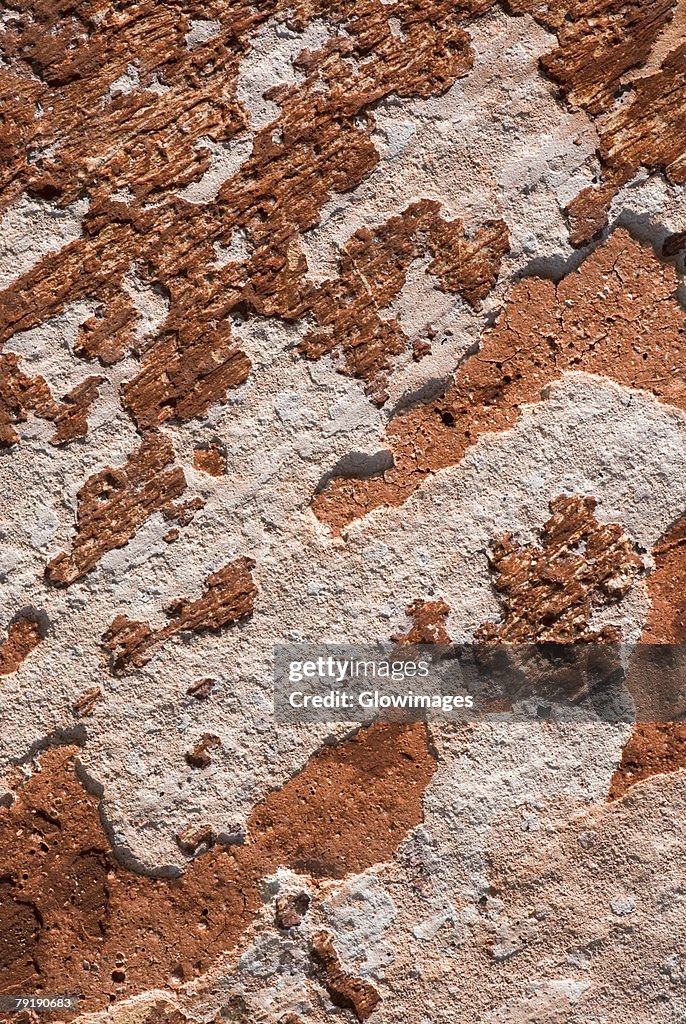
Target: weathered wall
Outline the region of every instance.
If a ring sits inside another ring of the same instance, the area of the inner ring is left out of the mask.
[[[335,3],[15,0],[0,13],[0,467],[0,747],[4,780],[0,819],[0,984],[3,991],[82,991],[81,1020],[144,1024],[202,1021],[548,1022],[673,1022],[686,1016],[683,912],[686,728],[600,724],[371,727],[275,726],[271,697],[273,644],[278,640],[621,640],[680,643],[686,639],[686,352],[683,277],[686,242],[686,6],[682,0],[429,0],[370,0]]]

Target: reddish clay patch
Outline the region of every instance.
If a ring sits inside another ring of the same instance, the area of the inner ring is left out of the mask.
[[[510,533],[493,545],[490,562],[495,578],[495,587],[504,604],[504,620],[499,623],[484,623],[475,634],[476,642],[543,643],[612,643],[621,640],[619,627],[608,625],[597,631],[590,630],[591,615],[597,608],[618,602],[625,596],[643,569],[643,563],[630,537],[619,524],[600,524],[594,514],[597,503],[594,498],[562,495],[550,501],[551,517],[541,530],[541,545],[523,545]]]
[[[163,434],[149,434],[121,469],[109,467],[89,478],[79,491],[76,535],[70,553],[62,553],[51,561],[46,570],[46,577],[50,583],[68,586],[91,571],[107,552],[125,546],[154,511],[173,510],[171,503],[186,490],[186,480],[181,468],[169,468],[175,457],[171,440]]]
[[[651,607],[641,641],[647,644],[682,644],[686,642],[686,515],[668,529],[653,550],[655,566],[649,580]],[[624,748],[621,761],[613,777],[610,789],[610,799],[620,798],[634,785],[656,774],[664,774],[686,769],[686,725],[680,722],[656,722],[638,722],[631,738]],[[651,714],[662,705],[673,708],[678,697],[678,684],[683,677],[683,666],[677,663],[675,679],[666,663],[656,672],[647,672],[645,662],[640,662],[641,667],[637,677],[629,677],[629,686],[637,703],[638,713]]]
[[[339,878],[391,859],[407,832],[422,820],[422,795],[435,770],[423,724],[370,727],[337,745],[323,747],[297,775],[255,807],[248,824],[248,842],[242,846],[215,847],[193,861],[181,878],[156,879],[126,871],[113,857],[99,817],[97,799],[84,791],[74,770],[75,748],[56,748],[41,755],[41,768],[22,785],[11,808],[0,808],[0,875],[4,895],[0,905],[0,990],[6,993],[61,990],[65,977],[84,998],[83,1010],[100,1008],[110,1001],[153,988],[173,986],[207,971],[219,954],[234,947],[262,904],[258,881],[281,866],[317,877]]]
[[[166,610],[170,622],[154,631],[148,623],[129,619],[123,615],[117,616],[103,637],[104,646],[113,654],[112,667],[115,672],[142,667],[152,658],[157,648],[177,633],[188,631],[198,633],[218,630],[252,615],[257,589],[252,578],[251,571],[255,564],[251,559],[243,558],[230,563],[207,578],[204,595],[194,601],[182,598],[171,603]]]
[[[651,608],[642,639],[644,643],[661,643],[680,644],[686,642],[686,516],[682,516],[662,537],[653,550],[654,568],[650,578],[650,588]]]
[[[37,616],[20,614],[8,626],[6,639],[0,645],[0,676],[8,675],[16,671],[22,664],[27,657],[43,640],[45,633],[44,628]]]
[[[350,975],[342,967],[331,937],[327,932],[321,931],[313,935],[311,954],[321,980],[335,1006],[352,1011],[359,1021],[364,1021],[372,1014],[381,1001],[380,995],[372,985],[362,979]]]
[[[406,609],[406,613],[412,621],[412,625],[407,632],[395,635],[392,639],[396,642],[404,644],[450,644],[450,639],[446,626],[450,608],[444,600],[428,601],[419,599],[412,602]]]
[[[200,471],[213,476],[222,476],[226,471],[226,457],[223,451],[219,448],[215,446],[208,446],[195,449],[193,457],[193,467]]]
[[[636,724],[631,738],[623,749],[621,761],[612,778],[609,793],[609,800],[621,799],[632,786],[657,774],[669,774],[686,768],[686,725],[681,723],[667,723],[653,722]]]

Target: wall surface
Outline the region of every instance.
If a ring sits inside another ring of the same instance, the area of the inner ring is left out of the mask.
[[[81,993],[78,1011],[46,1019],[143,1024],[202,1022],[432,1024],[669,1024],[686,1019],[686,725],[546,722],[276,725],[272,700],[274,644],[281,641],[686,642],[686,290],[686,3],[682,0],[310,0],[134,0],[14,0],[0,11],[0,838],[0,993]]]

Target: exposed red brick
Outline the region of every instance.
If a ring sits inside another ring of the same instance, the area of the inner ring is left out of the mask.
[[[524,405],[542,400],[547,386],[568,371],[587,371],[651,393],[664,402],[686,411],[686,340],[683,329],[683,312],[676,298],[677,280],[672,267],[659,264],[650,250],[619,229],[579,267],[557,284],[547,279],[525,278],[514,286],[506,306],[495,327],[485,334],[481,350],[463,363],[441,397],[398,413],[387,425],[386,444],[393,452],[394,466],[379,475],[362,479],[335,477],[311,500],[316,516],[336,530],[382,505],[400,506],[429,475],[460,462],[466,452],[481,436],[513,427]]]
[[[0,975],[6,977],[10,970],[18,992],[32,992],[38,976],[33,954],[41,932],[42,922],[37,908],[31,901],[18,898],[13,883],[3,879],[0,883]]]
[[[682,644],[686,642],[686,516],[683,516],[666,531],[653,550],[654,568],[648,580],[651,606],[641,640],[647,644]],[[657,774],[665,774],[686,769],[686,725],[680,722],[653,722],[639,721],[623,751],[621,761],[613,777],[610,789],[610,799],[620,799],[633,785]],[[656,672],[650,672],[645,658],[641,658],[637,675],[629,665],[628,686],[636,702],[638,715],[646,716],[663,703],[673,708],[678,694],[672,687],[674,682],[665,664]],[[660,700],[666,687],[669,691],[665,701]],[[676,671],[683,679],[683,666]]]
[[[211,751],[216,749],[221,746],[221,741],[219,737],[210,733],[204,733],[198,740],[192,749],[185,754],[185,761],[192,767],[196,769],[203,769],[209,767],[212,762]]]
[[[660,539],[653,550],[654,567],[650,577],[649,588],[651,607],[642,638],[643,643],[662,644],[686,644],[686,514],[672,525]]]
[[[8,626],[6,639],[0,644],[0,676],[6,676],[16,671],[23,663],[27,657],[42,641],[45,635],[45,630],[39,618],[30,614],[19,613]]]
[[[6,202],[27,188],[62,205],[87,194],[90,204],[82,238],[46,257],[0,296],[0,341],[37,324],[82,296],[99,301],[99,313],[82,329],[76,351],[110,364],[128,350],[140,351],[142,366],[137,376],[122,386],[122,399],[140,429],[198,416],[246,379],[250,364],[230,336],[231,312],[296,319],[311,311],[318,295],[297,244],[301,232],[315,225],[330,195],[354,188],[379,160],[365,114],[387,96],[438,96],[469,71],[474,59],[462,20],[490,9],[493,0],[472,0],[459,8],[444,0],[421,5],[405,0],[393,7],[405,39],[391,32],[388,8],[379,0],[360,5],[349,1],[334,9],[319,3],[295,11],[275,0],[258,8],[240,1],[228,18],[222,5],[190,3],[182,12],[143,0],[133,10],[117,11],[99,0],[86,11],[23,0],[7,26],[0,86],[9,100],[0,142],[5,160],[0,178],[0,197]],[[323,14],[337,33],[319,51],[301,55],[302,83],[274,91],[281,106],[278,129],[268,126],[255,136],[251,155],[212,203],[192,206],[172,191],[199,179],[212,162],[202,138],[228,142],[246,133],[246,116],[235,96],[240,62],[259,26],[275,15],[298,27]],[[165,290],[170,312],[157,333],[140,343],[134,339],[137,315],[123,285],[133,262],[148,284]],[[492,272],[485,239],[462,241],[458,271],[447,266],[444,280],[453,288],[456,272],[466,293],[476,295]],[[236,229],[245,233],[253,253],[247,261],[218,268],[213,243],[227,244]],[[217,37],[190,51],[183,44],[192,17],[215,17],[221,22]],[[108,88],[134,63],[141,87],[102,102]],[[127,187],[134,201],[122,203],[116,193]],[[38,103],[44,116],[33,117]]]
[[[187,51],[183,43],[191,17],[211,16],[206,5],[192,4],[182,13],[146,2],[121,12],[101,1],[85,8],[28,1],[19,3],[2,46],[14,70],[4,69],[4,88],[15,93],[2,141],[6,149],[2,188],[21,183],[42,194],[70,201],[84,188],[101,189],[119,179],[143,198],[161,186],[157,178],[166,161],[170,183],[177,186],[197,177],[208,164],[207,154],[193,152],[194,133],[229,138],[242,124],[238,105],[221,97],[235,82],[236,65],[228,48],[230,30],[200,54]],[[143,89],[102,103],[108,86],[126,71],[130,62],[139,67]],[[44,150],[56,141],[61,141],[60,155],[30,163],[29,154]],[[156,70],[170,89],[164,96],[148,90]],[[39,101],[46,111],[40,121],[28,115],[27,109]],[[218,64],[216,75],[207,76],[207,65]],[[196,85],[195,105],[191,100],[191,85]],[[241,13],[232,28],[241,28]],[[156,138],[157,146],[151,146],[149,136]],[[192,134],[180,129],[193,126]],[[95,161],[103,151],[107,158]]]
[[[619,641],[622,635],[618,626],[606,625],[596,632],[589,627],[593,610],[618,602],[629,590],[643,569],[643,563],[626,531],[619,524],[601,524],[595,517],[596,500],[592,497],[560,496],[550,501],[551,516],[542,529],[540,545],[524,545],[512,534],[507,534],[493,545],[489,561],[495,577],[494,585],[504,605],[503,622],[486,622],[475,632],[475,640],[481,642],[532,643],[610,643]]]
[[[15,425],[26,421],[29,412],[33,412],[42,418],[54,418],[57,414],[57,406],[52,397],[51,391],[44,379],[39,376],[32,378],[23,373],[19,366],[21,357],[13,353],[0,354],[0,445],[7,446],[19,441],[19,435],[15,429]]]
[[[103,365],[113,365],[129,350],[134,347],[136,338],[135,329],[138,313],[130,297],[125,291],[110,300],[101,312],[87,319],[80,328],[75,347],[76,354],[89,359],[97,358]]]
[[[191,696],[198,700],[203,700],[209,697],[217,685],[217,680],[210,677],[205,677],[191,684],[186,691],[187,695]]]
[[[208,446],[195,449],[193,457],[193,467],[202,472],[215,476],[222,476],[226,471],[226,458],[225,454],[219,447],[213,446]]]
[[[171,502],[162,508],[162,515],[168,521],[172,521],[181,526],[187,526],[193,519],[196,512],[205,506],[205,500],[199,496],[185,501]]]
[[[515,13],[530,13],[550,30],[557,34],[559,47],[541,59],[542,67],[549,76],[559,83],[566,98],[573,107],[581,107],[594,116],[611,110],[619,94],[622,82],[627,73],[644,65],[655,42],[673,15],[677,0],[591,0],[587,3],[567,0],[508,0],[508,7]]]
[[[311,952],[312,958],[319,971],[319,975],[334,1005],[352,1011],[360,1022],[370,1017],[381,1001],[380,995],[371,984],[346,972],[342,967],[330,934],[324,931],[319,931],[312,937]]]
[[[26,423],[30,412],[44,420],[51,420],[55,426],[55,432],[51,440],[53,444],[61,444],[85,436],[88,429],[88,412],[98,393],[98,385],[103,381],[102,377],[89,377],[58,401],[54,400],[47,382],[40,376],[30,377],[18,368],[23,357],[12,352],[6,352],[0,355],[0,447],[15,443],[20,438],[15,428],[19,423]]]
[[[257,589],[252,578],[251,570],[255,564],[250,558],[241,558],[227,565],[207,578],[204,594],[194,602],[184,598],[177,599],[166,608],[169,623],[157,630],[152,629],[148,623],[129,619],[124,615],[117,616],[103,637],[104,646],[112,653],[111,665],[115,672],[142,667],[152,658],[159,646],[178,633],[215,631],[252,615]]]
[[[245,116],[234,97],[240,57],[248,50],[250,37],[267,19],[288,8],[272,0],[256,10],[247,3],[237,3],[228,18],[221,4],[191,2],[183,10],[162,8],[150,1],[137,4],[135,11],[113,9],[101,0],[85,11],[33,0],[21,0],[7,29],[3,47],[12,69],[3,70],[3,84],[13,98],[3,139],[5,162],[0,187],[23,185],[70,202],[85,187],[98,191],[126,186],[141,200],[198,179],[210,164],[208,151],[193,145],[199,138],[230,139],[245,129]],[[410,37],[406,45],[391,34],[382,4],[341,4],[335,11],[319,3],[298,10],[294,21],[301,24],[324,13],[345,24],[352,37],[350,50],[370,54],[370,63],[348,103],[361,102],[355,93],[364,89],[368,99],[385,94],[396,78],[402,93],[423,95],[447,88],[468,57],[467,37],[449,3],[433,2],[422,8],[406,2],[397,5],[397,14]],[[219,18],[222,26],[217,36],[191,52],[185,47],[185,35],[193,18]],[[102,94],[134,62],[142,88],[102,105]],[[28,154],[46,149],[57,140],[62,143],[59,153],[30,162]],[[461,7],[460,14],[487,9],[491,4],[476,0]],[[150,90],[155,74],[170,90],[162,96]],[[33,104],[39,101],[46,111],[38,122],[31,116]],[[352,74],[339,75],[345,85]],[[107,159],[94,160],[104,151]]]
[[[667,774],[686,769],[686,723],[643,722],[636,724],[632,736],[623,749],[620,763],[612,778],[609,793],[609,800],[621,799],[632,786],[657,774]]]
[[[184,492],[187,483],[181,468],[168,468],[175,458],[172,443],[166,435],[153,433],[148,435],[122,468],[109,467],[89,478],[79,490],[76,533],[70,553],[62,553],[51,561],[45,571],[48,582],[68,586],[91,571],[107,552],[125,546],[152,513],[164,509]]]
[[[199,328],[192,338],[186,330],[183,340],[174,334],[168,338],[163,337],[145,357],[142,370],[134,380],[123,385],[123,401],[140,429],[158,426],[170,419],[185,421],[205,414],[211,405],[225,400],[227,392],[245,382],[251,367],[249,359],[232,341],[228,328],[210,330]]]
[[[256,806],[248,823],[248,842],[243,845],[216,846],[194,859],[182,877],[167,880],[138,875],[121,866],[113,856],[98,813],[98,799],[84,791],[74,770],[75,748],[54,748],[41,755],[41,768],[22,785],[12,806],[0,808],[0,876],[4,889],[0,903],[0,987],[3,992],[60,991],[66,976],[71,990],[83,994],[83,1011],[105,1007],[112,997],[121,998],[154,988],[168,988],[206,972],[221,953],[234,948],[263,903],[259,881],[281,866],[318,877],[340,878],[389,860],[408,831],[422,820],[421,797],[435,770],[423,724],[381,726],[364,729],[340,744],[323,747],[296,776]]]
[[[407,632],[395,635],[391,638],[396,642],[404,644],[450,644],[450,639],[446,626],[450,608],[444,600],[428,601],[417,599],[407,606],[406,613],[412,621],[412,625]]]
[[[669,181],[682,186],[686,181],[686,114],[682,97],[686,92],[686,43],[682,43],[664,61],[659,71],[634,83],[629,97],[612,111],[604,122],[600,140],[599,155],[604,174],[599,186],[586,188],[569,204],[568,211],[571,226],[570,241],[576,245],[585,244],[606,225],[611,202],[621,187],[632,180],[640,168],[663,172]]]
[[[282,894],[276,898],[275,918],[277,926],[282,929],[289,929],[299,927],[311,904],[311,898],[306,892],[302,892]]]
[[[87,413],[97,396],[103,377],[91,376],[73,389],[58,402],[54,400],[49,386],[42,376],[30,377],[20,369],[21,356],[10,352],[0,355],[0,447],[12,445],[20,439],[15,426],[26,421],[30,412],[40,418],[54,422],[56,430],[51,440],[53,444],[61,444],[87,434]]]
[[[99,393],[99,386],[104,380],[102,376],[92,375],[76,386],[61,399],[60,407],[54,419],[56,430],[51,443],[61,444],[74,439],[87,436],[88,426],[87,414]]]
[[[413,204],[375,230],[360,228],[343,247],[340,259],[340,272],[337,278],[323,282],[309,302],[319,326],[307,333],[297,350],[311,360],[326,354],[341,353],[347,372],[366,381],[367,392],[378,405],[387,399],[386,382],[397,358],[409,350],[410,342],[398,322],[380,313],[397,296],[405,282],[408,269],[413,260],[428,250],[435,256],[428,268],[440,281],[446,291],[458,292],[474,306],[493,288],[502,258],[509,248],[507,228],[503,221],[489,222],[470,239],[466,237],[463,222],[459,220],[447,221],[440,217],[440,203],[423,199]]]

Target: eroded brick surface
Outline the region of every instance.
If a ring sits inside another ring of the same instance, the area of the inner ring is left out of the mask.
[[[112,653],[112,668],[116,672],[145,665],[154,654],[156,648],[178,633],[189,632],[199,633],[210,630],[216,631],[251,615],[257,591],[251,572],[255,562],[246,558],[227,565],[207,578],[204,594],[195,602],[181,597],[167,607],[169,622],[158,630],[151,629],[148,623],[129,620],[126,616],[117,616],[103,637],[104,646]]]
[[[327,354],[341,355],[347,372],[366,381],[366,391],[375,402],[383,404],[388,396],[384,386],[395,359],[408,348],[409,341],[398,323],[379,314],[401,291],[411,262],[427,250],[433,257],[427,268],[447,291],[458,292],[473,306],[486,296],[496,282],[502,257],[508,248],[507,228],[503,221],[488,223],[469,240],[460,221],[447,221],[441,218],[439,204],[425,200],[414,204],[373,232],[361,229],[345,246],[341,256],[339,277],[322,283],[311,300],[311,307],[321,327],[307,333],[298,350],[311,360]],[[426,341],[423,348],[414,347],[413,358],[419,359],[431,349]]]
[[[30,654],[43,640],[45,633],[45,627],[39,616],[32,613],[18,613],[10,623],[6,631],[6,636],[0,645],[0,675],[8,675],[16,671]]]
[[[320,878],[337,878],[391,858],[404,837],[421,819],[421,797],[436,768],[423,725],[373,727],[338,745],[324,747],[296,777],[256,806],[248,826],[247,844],[212,850],[193,861],[180,879],[158,880],[123,869],[113,855],[99,817],[97,799],[85,791],[74,769],[75,748],[59,748],[43,753],[39,770],[24,783],[10,809],[0,809],[2,831],[3,937],[2,991],[18,992],[40,984],[55,991],[66,972],[91,1009],[108,1004],[111,993],[116,997],[185,981],[204,972],[221,952],[237,944],[261,905],[258,881],[280,865]],[[346,982],[329,961],[326,975],[337,992]],[[373,999],[355,991],[355,1006],[373,1008]],[[370,800],[367,786],[371,779],[374,789]]]
[[[682,368],[685,348],[683,314],[676,299],[676,280],[673,268],[657,263],[653,253],[620,230],[557,286],[550,280],[528,277],[513,287],[505,309],[494,329],[486,334],[479,352],[467,359],[439,399],[421,404],[392,418],[385,437],[393,453],[394,465],[382,475],[363,480],[335,479],[313,498],[313,508],[320,519],[336,529],[380,506],[402,504],[429,475],[459,462],[481,436],[514,426],[524,404],[542,400],[547,387],[565,372],[582,371],[605,376],[624,385],[645,390],[680,409],[686,408],[686,389]]]
[[[249,38],[280,6],[236,9],[210,43],[188,51],[182,44],[194,12],[142,4],[129,14],[101,8],[64,16],[62,41],[74,43],[76,55],[68,60],[68,71],[50,72],[56,59],[53,36],[62,12],[24,9],[11,19],[6,47],[15,69],[5,73],[7,90],[19,90],[12,117],[13,141],[8,143],[7,198],[22,186],[66,204],[85,186],[92,198],[84,238],[44,261],[0,297],[0,329],[6,338],[84,295],[100,299],[101,313],[85,325],[80,351],[111,363],[131,347],[137,314],[123,285],[132,262],[141,267],[146,279],[169,296],[170,311],[159,334],[146,342],[141,371],[122,388],[123,401],[140,428],[199,416],[247,378],[251,362],[232,339],[229,316],[233,310],[290,317],[312,314],[326,330],[336,307],[326,293],[309,283],[297,243],[299,233],[316,222],[321,207],[332,194],[354,187],[379,159],[367,128],[357,122],[388,94],[425,96],[439,94],[470,69],[472,59],[468,33],[460,26],[460,13],[443,2],[421,10],[409,4],[397,12],[404,27],[402,40],[391,31],[384,6],[379,1],[358,12],[345,4],[332,16],[332,38],[321,50],[303,55],[304,85],[280,90],[280,130],[264,129],[253,140],[251,155],[219,191],[214,203],[191,206],[171,191],[199,180],[212,163],[205,139],[228,144],[248,129],[246,113],[235,100],[241,53],[247,52]],[[444,281],[473,301],[492,283],[505,242],[503,224],[449,249],[451,227],[438,225],[435,234]],[[213,243],[229,242],[233,231],[245,231],[254,250],[246,265],[231,261],[218,270]],[[394,347],[382,350],[371,357],[378,367],[353,367],[367,377],[386,368]],[[114,90],[117,82],[133,67],[139,88]],[[296,14],[292,24],[302,27],[322,13],[316,7]],[[36,121],[27,110],[50,97],[49,116]],[[58,152],[29,164],[26,153],[47,154],[59,139]],[[358,288],[345,271],[335,289]],[[123,188],[133,194],[133,204],[118,199]],[[491,5],[474,3],[475,13]],[[108,158],[95,156],[105,145]],[[372,332],[366,344],[377,349]]]
[[[209,447],[196,449],[193,458],[193,465],[195,469],[213,476],[220,476],[224,474],[226,467],[226,457],[219,447],[213,446],[207,446]]]
[[[62,397],[60,401],[55,401],[48,385],[41,376],[30,377],[22,370],[20,357],[12,353],[0,355],[0,445],[9,446],[20,440],[15,425],[25,422],[30,413],[54,423],[56,428],[51,442],[58,445],[87,435],[88,426],[87,414],[93,402],[98,396],[98,388],[103,378],[94,374]]]
[[[395,635],[393,639],[400,643],[407,644],[448,644],[450,640],[446,624],[450,610],[448,604],[444,600],[432,601],[417,599],[407,606],[406,613],[412,622],[411,626],[406,632]]]
[[[381,1000],[377,991],[368,983],[361,979],[352,977],[342,969],[331,936],[325,932],[319,932],[313,937],[312,948],[312,957],[319,970],[334,1005],[351,1010],[359,1021],[364,1021],[373,1013]]]
[[[621,761],[613,778],[609,793],[610,799],[619,799],[633,786],[656,775],[667,774],[686,768],[686,728],[679,723],[642,723],[637,726],[630,740],[623,749]]]
[[[46,570],[46,576],[51,583],[68,586],[93,569],[107,552],[125,545],[153,512],[174,508],[171,503],[185,492],[186,484],[183,469],[172,466],[174,455],[171,440],[161,435],[149,435],[124,466],[120,468],[109,467],[89,479],[79,491],[76,535],[70,553],[62,553],[50,562]]]
[[[594,498],[557,496],[551,503],[551,517],[543,528],[540,546],[524,545],[511,534],[494,543],[489,561],[494,577],[494,585],[504,604],[503,622],[483,624],[475,635],[478,642],[603,643],[620,642],[622,632],[616,625],[604,625],[599,631],[590,627],[593,611],[620,601],[627,593],[643,569],[643,563],[630,537],[618,524],[600,524],[595,516],[596,502]]]

